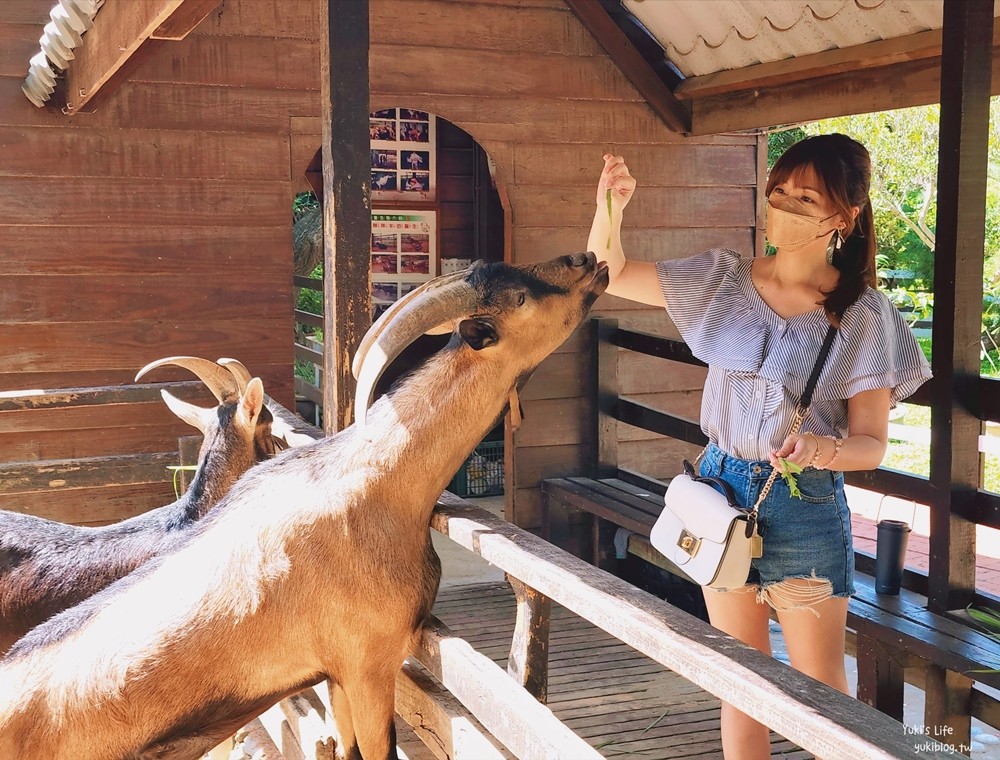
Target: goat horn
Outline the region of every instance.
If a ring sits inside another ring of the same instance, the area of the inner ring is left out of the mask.
[[[457,281],[464,279],[466,271],[457,272],[438,277],[422,284],[393,303],[379,318],[365,334],[354,356],[352,367],[352,375],[358,380],[367,353],[383,331],[396,314],[408,304],[426,294],[437,291]],[[438,325],[432,325],[427,329],[432,329]]]
[[[151,362],[141,369],[135,377],[135,382],[153,369],[168,365],[175,365],[187,369],[197,376],[211,391],[219,403],[223,403],[227,398],[238,397],[239,389],[232,375],[220,366],[206,359],[190,356],[173,356]]]
[[[216,363],[226,368],[236,380],[241,394],[245,392],[249,383],[252,379],[252,375],[249,371],[242,363],[235,359],[222,357]]]
[[[448,321],[473,313],[479,300],[476,290],[465,281],[463,272],[461,276],[447,275],[447,282],[425,289],[419,298],[409,300],[393,313],[392,320],[379,329],[374,324],[369,332],[378,330],[378,334],[363,358],[358,375],[358,382],[355,397],[355,422],[363,427],[366,414],[376,384],[387,367],[411,343],[429,329]]]

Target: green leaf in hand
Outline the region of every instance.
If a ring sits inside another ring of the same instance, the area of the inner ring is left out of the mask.
[[[785,481],[789,489],[790,495],[796,498],[800,497],[801,493],[797,485],[796,475],[803,471],[802,467],[781,457],[779,460],[782,466],[781,476]]]
[[[607,207],[609,219],[609,226],[613,224],[612,205],[612,190],[609,188],[606,193]],[[611,232],[609,228],[609,235],[606,247],[610,251],[611,243]]]

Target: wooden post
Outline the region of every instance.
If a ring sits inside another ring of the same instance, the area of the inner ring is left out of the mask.
[[[327,0],[327,13],[323,17],[325,32],[320,35],[322,84],[324,271],[324,339],[323,386],[324,430],[328,435],[341,430],[351,422],[355,384],[350,370],[351,360],[361,338],[370,324],[370,236],[371,224],[368,115],[369,111],[369,0]]]
[[[617,477],[618,465],[618,452],[617,409],[619,390],[617,367],[619,349],[613,339],[618,329],[618,320],[608,318],[595,318],[590,321],[590,333],[592,357],[592,372],[595,402],[593,411],[594,421],[595,460],[593,478]]]
[[[192,466],[197,465],[203,437],[196,435],[191,436],[182,436],[178,438],[179,462],[180,466]],[[179,494],[183,495],[187,490],[196,472],[189,470],[180,470],[177,479]]]
[[[971,739],[971,702],[973,682],[968,676],[950,671],[934,664],[928,664],[925,671],[925,704],[924,727],[928,734],[927,739],[956,747],[969,747]]]
[[[975,525],[955,513],[972,506],[981,479],[978,440],[981,431],[979,395],[980,354],[986,182],[992,51],[993,0],[945,0],[941,68],[941,105],[935,269],[935,300],[932,336],[934,383],[932,390],[930,479],[932,495],[928,607],[937,612],[966,607],[973,599],[975,580]]]
[[[506,576],[514,591],[517,602],[516,622],[508,662],[508,674],[540,702],[545,703],[547,699],[548,656],[551,613],[551,600],[513,576]]]
[[[904,675],[902,666],[893,656],[892,650],[884,643],[858,632],[856,640],[856,653],[858,668],[857,699],[902,722],[904,702]]]

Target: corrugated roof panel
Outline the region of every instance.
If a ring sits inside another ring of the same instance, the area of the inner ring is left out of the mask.
[[[623,4],[661,44],[670,60],[686,77],[690,77],[821,52],[941,28],[944,0],[623,0]],[[994,12],[1000,16],[1000,3]]]

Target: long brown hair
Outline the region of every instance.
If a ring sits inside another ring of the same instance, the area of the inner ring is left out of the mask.
[[[869,195],[871,172],[871,161],[867,149],[860,143],[846,135],[836,133],[809,137],[790,146],[772,168],[766,186],[766,195],[770,196],[773,189],[801,169],[811,166],[822,184],[824,192],[847,226],[841,233],[845,239],[840,250],[834,252],[832,263],[840,273],[837,286],[824,294],[823,308],[839,322],[847,308],[859,298],[867,287],[876,287],[876,243],[873,217]],[[860,209],[856,220],[853,215],[854,206]]]

